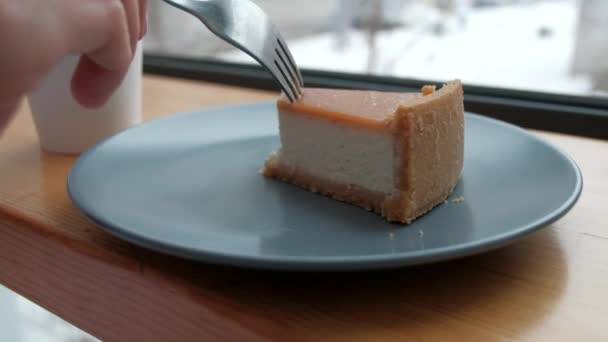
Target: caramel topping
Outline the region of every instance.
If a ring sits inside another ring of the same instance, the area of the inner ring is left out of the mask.
[[[419,97],[424,96],[420,93],[404,93],[361,90],[330,89],[314,88],[304,88],[302,96],[297,102],[291,103],[283,96],[277,104],[280,109],[317,116],[323,116],[331,120],[355,123],[372,126],[384,126],[385,123],[390,120],[400,104],[411,101]]]

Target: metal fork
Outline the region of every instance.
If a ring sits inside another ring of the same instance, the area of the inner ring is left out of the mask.
[[[214,34],[225,41],[248,54],[270,72],[290,101],[293,102],[300,97],[303,84],[302,76],[286,44],[279,31],[262,9],[249,0],[162,0],[167,3],[193,15],[201,21]]]

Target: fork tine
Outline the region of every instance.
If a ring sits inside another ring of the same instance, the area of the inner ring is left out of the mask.
[[[290,51],[287,47],[287,45],[284,41],[280,34],[277,34],[277,42],[280,47],[281,50],[287,58],[287,59],[289,63],[290,70],[297,80],[298,86],[298,87],[302,87],[304,86],[303,79],[295,61]]]
[[[282,55],[278,47],[275,52],[278,57],[278,60],[275,60],[280,68],[281,70],[285,71],[285,76],[288,82],[291,89],[296,96],[297,99],[301,95],[301,90],[299,86],[298,81],[293,71],[289,65],[286,61],[286,57]]]
[[[279,82],[282,86],[283,90],[289,98],[290,102],[294,102],[299,96],[294,85],[294,82],[288,77],[288,73],[285,66],[280,64],[278,59],[274,59],[274,63],[281,77],[280,76]],[[275,73],[276,75],[276,70]]]
[[[288,62],[286,62],[287,58],[287,57],[283,55],[279,49],[276,49],[275,52],[277,55],[281,63],[280,63],[283,67],[283,69],[287,72],[288,80],[292,89],[298,96],[301,94],[301,90],[299,84],[299,82],[294,72],[290,66]]]

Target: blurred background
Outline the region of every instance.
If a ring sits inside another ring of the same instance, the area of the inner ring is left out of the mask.
[[[269,13],[285,37],[300,67],[305,68],[363,74],[385,75],[441,82],[453,78],[460,78],[467,84],[566,94],[608,96],[608,1],[602,0],[311,0],[303,1],[257,0],[258,4]],[[147,52],[163,55],[253,63],[252,59],[211,35],[196,19],[159,1],[151,1],[150,6],[150,22],[148,34],[144,45]]]
[[[401,77],[440,82],[458,77],[468,84],[564,94],[608,97],[608,0],[296,0],[256,0],[258,4],[269,13],[287,40],[296,60],[301,68]],[[149,0],[149,25],[144,47],[146,52],[163,55],[237,62],[253,63],[252,59],[215,38],[195,19],[158,0]],[[95,339],[0,285],[0,341],[54,342],[91,341]]]

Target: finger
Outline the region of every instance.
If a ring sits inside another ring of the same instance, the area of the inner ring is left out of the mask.
[[[139,39],[143,38],[147,31],[147,0],[140,0],[139,7],[140,11],[139,16],[140,14],[140,34]]]
[[[79,1],[76,7],[72,1],[61,1],[64,5],[62,16],[57,19],[62,21],[63,34],[67,51],[86,55],[95,63],[108,70],[120,70],[128,66],[132,58],[133,52],[131,45],[126,10],[121,0],[85,0]]]
[[[72,79],[71,86],[72,93],[77,102],[83,106],[89,108],[96,108],[104,104],[110,98],[113,93],[120,85],[129,67],[118,70],[109,70],[100,66],[87,56],[82,56],[77,67]]]
[[[0,138],[4,131],[9,124],[15,113],[17,109],[20,102],[19,100],[4,100],[0,99]]]
[[[139,39],[140,33],[140,19],[139,0],[121,0],[125,11],[126,19],[129,32],[129,38],[131,50],[134,52],[137,43]]]
[[[93,108],[103,105],[120,84],[125,75],[133,55],[127,18],[127,12],[121,0],[80,0],[78,6],[73,6],[73,2],[66,0],[63,4],[72,3],[72,7],[64,8],[63,19],[64,34],[68,52],[83,54],[73,76],[71,85],[73,97],[83,106]]]

